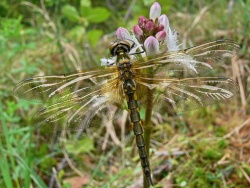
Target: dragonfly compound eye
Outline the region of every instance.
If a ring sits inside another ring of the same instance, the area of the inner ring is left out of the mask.
[[[115,56],[119,54],[120,52],[129,53],[131,48],[130,43],[124,40],[120,40],[122,41],[117,41],[113,43],[110,45],[110,49],[109,49],[112,56]]]

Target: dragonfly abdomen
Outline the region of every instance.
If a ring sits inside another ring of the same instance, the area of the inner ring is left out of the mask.
[[[140,116],[139,111],[136,94],[136,88],[133,80],[131,79],[132,80],[128,79],[130,80],[125,80],[123,86],[126,97],[128,108],[130,111],[130,117],[133,127],[134,134],[136,138],[136,142],[138,149],[141,162],[141,165],[143,169],[144,174],[148,183],[148,185],[153,185],[151,177],[150,166],[149,161],[147,155],[144,139],[143,134],[142,122]]]

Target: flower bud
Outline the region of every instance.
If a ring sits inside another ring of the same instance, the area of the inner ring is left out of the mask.
[[[159,31],[155,36],[158,41],[162,41],[166,39],[166,31]]]
[[[147,20],[144,16],[140,16],[138,20],[138,23],[139,27],[143,29],[145,26],[145,22],[146,24]]]
[[[160,17],[161,13],[161,7],[159,3],[157,2],[156,2],[151,6],[150,11],[150,16],[149,14],[150,19],[155,20],[155,19]]]
[[[157,28],[158,32],[161,31],[165,30],[164,29],[164,26],[161,24],[159,24]]]
[[[147,21],[147,22],[145,26],[145,30],[149,32],[150,32],[154,29],[155,25],[153,21],[151,20]]]
[[[147,55],[152,55],[158,53],[159,53],[159,43],[157,39],[155,37],[151,36],[147,38],[144,43],[144,47],[146,51]]]
[[[159,24],[163,25],[164,27],[164,29],[167,33],[169,26],[169,21],[166,15],[164,14],[160,16],[159,19]]]
[[[133,34],[138,38],[143,35],[143,31],[142,30],[138,25],[134,25],[132,29]]]
[[[154,33],[157,33],[164,30],[164,26],[161,24],[158,25],[158,26],[154,28]]]
[[[119,27],[116,32],[117,38],[118,39],[122,40],[125,39],[130,39],[131,37],[129,32],[127,32],[129,31],[122,27]]]

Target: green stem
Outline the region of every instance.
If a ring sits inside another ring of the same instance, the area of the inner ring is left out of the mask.
[[[149,159],[150,138],[152,129],[151,115],[152,117],[152,109],[153,103],[152,105],[153,94],[152,89],[151,91],[148,87],[147,92],[147,98],[146,109],[145,122],[143,128],[144,126],[144,138],[146,149],[147,155]],[[143,183],[144,181],[143,185],[144,183],[144,188],[148,188],[148,186],[145,178],[144,176],[144,180]]]
[[[147,94],[147,98],[146,111],[144,127],[144,136],[145,142],[147,153],[148,157],[149,155],[150,142],[150,138],[152,127],[151,117],[152,115],[152,99],[153,95],[152,90],[148,89]]]

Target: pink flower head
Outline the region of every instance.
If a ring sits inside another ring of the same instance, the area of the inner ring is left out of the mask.
[[[151,36],[147,38],[144,43],[144,47],[146,51],[147,55],[152,55],[158,53],[159,53],[159,43],[157,39],[155,37]]]
[[[165,51],[167,46],[167,51],[175,51],[179,49],[178,41],[177,36],[177,32],[172,31],[170,27],[168,17],[164,14],[161,15],[161,7],[159,3],[155,1],[150,9],[150,17],[148,18],[141,16],[138,19],[138,24],[132,27],[133,36],[130,36],[129,32],[124,28],[118,28],[116,33],[118,39],[130,39],[127,41],[133,41],[134,44],[136,44],[136,48],[131,49],[136,52],[137,49],[144,50],[148,56],[150,55]]]
[[[150,11],[150,18],[148,19],[143,16],[140,16],[138,20],[138,27],[137,25],[133,27],[133,32],[135,36],[140,42],[144,43],[145,41],[148,37],[153,36],[160,42],[160,41],[164,41],[167,35],[168,31],[169,23],[167,18],[166,15],[159,16],[161,15],[161,7],[159,3],[157,2],[156,2],[151,6]],[[164,31],[166,32],[159,32],[161,31],[165,30]],[[165,38],[162,37],[166,36],[165,37]],[[156,35],[157,33],[157,37]]]
[[[151,6],[150,11],[150,17],[149,15],[150,19],[151,19],[155,21],[155,19],[160,17],[161,13],[161,7],[159,3],[157,2],[156,2]]]

